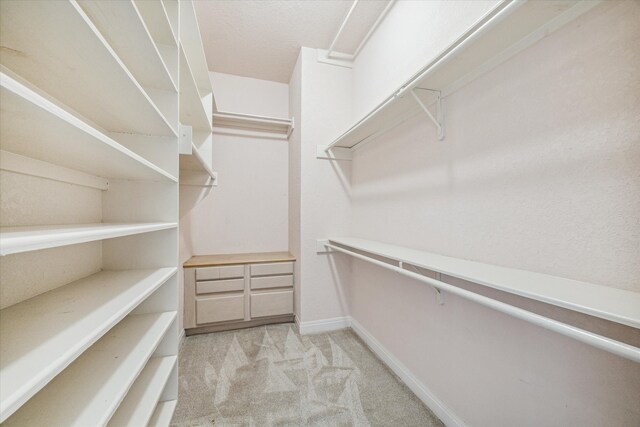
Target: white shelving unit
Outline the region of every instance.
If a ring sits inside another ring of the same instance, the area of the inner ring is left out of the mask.
[[[177,32],[179,36],[180,76],[180,122],[185,132],[181,131],[180,170],[180,213],[181,217],[193,208],[217,183],[217,175],[212,168],[212,146],[213,142],[212,125],[212,114],[216,109],[214,97],[194,6],[191,1],[181,1],[177,3],[179,11],[179,27]],[[165,6],[167,10],[176,8],[176,2],[166,1]]]
[[[176,319],[176,312],[150,314],[129,316],[117,325],[102,338],[87,350],[43,389],[18,410],[14,415],[4,423],[8,426],[42,425],[83,427],[91,425],[106,425],[123,400],[128,396],[128,392]]]
[[[378,105],[328,145],[319,150],[318,158],[340,158],[344,150],[359,148],[383,133],[423,111],[435,125],[440,140],[444,137],[443,120],[440,99],[446,96],[585,12],[600,1],[563,0],[546,2],[532,0],[520,1],[506,1],[500,3],[488,14],[386,98]],[[328,156],[321,153],[333,150],[338,156]],[[428,109],[432,104],[436,105],[435,112]]]
[[[52,97],[76,111],[99,126],[112,132],[134,133],[146,135],[177,136],[177,133],[113,49],[79,5],[71,0],[58,2],[27,2],[7,1],[3,6],[4,13],[0,17],[3,45],[12,47],[2,53],[2,64]],[[29,37],[24,37],[24,28],[30,28]]]
[[[176,182],[177,178],[119,143],[75,114],[52,101],[45,94],[4,68],[0,73],[0,96],[2,100],[2,115],[0,121],[0,137],[3,149],[16,154],[103,177],[139,180],[163,180]]]
[[[213,126],[227,128],[242,129],[284,135],[288,138],[293,130],[294,126],[293,119],[288,119],[229,112],[219,112],[213,114]]]
[[[84,1],[28,2],[9,0],[0,2],[1,69],[0,186],[3,201],[0,205],[0,273],[4,281],[0,290],[0,422],[7,426],[18,425],[144,425],[153,418],[168,426],[177,400],[178,308],[178,283],[179,155],[180,63],[177,26],[179,17],[177,1]]]
[[[341,252],[377,265],[431,285],[442,303],[441,292],[450,293],[526,321],[636,362],[640,362],[640,348],[563,323],[450,284],[441,280],[441,275],[458,278],[497,290],[553,305],[635,328],[640,328],[640,294],[604,286],[532,272],[502,267],[455,258],[359,238],[341,237],[318,241],[318,251],[323,253],[327,250]],[[426,269],[436,273],[435,279],[420,273],[416,268]]]
[[[4,412],[25,402],[119,321],[163,284],[176,272],[176,268],[162,268],[154,270],[103,271],[14,305],[0,311],[0,368],[2,373],[3,389],[0,411]]]

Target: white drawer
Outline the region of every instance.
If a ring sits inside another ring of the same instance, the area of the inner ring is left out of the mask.
[[[228,266],[212,267],[196,268],[196,281],[208,280],[225,279],[240,278],[244,276],[244,265],[239,265],[237,266]]]
[[[251,265],[251,275],[254,276],[268,275],[287,274],[293,274],[293,262],[283,262],[281,263],[276,263],[254,264]]]
[[[260,293],[251,293],[251,318],[270,316],[293,314],[293,290],[287,290],[285,291],[279,291]]]
[[[219,292],[240,291],[244,290],[244,279],[240,279],[220,280],[204,281],[200,281],[196,282],[196,295]]]
[[[209,323],[244,319],[244,297],[241,293],[240,295],[234,295],[200,298],[196,299],[196,320],[198,325]]]
[[[261,289],[283,287],[289,287],[293,286],[293,275],[284,275],[282,276],[275,276],[253,277],[251,279],[251,289]]]

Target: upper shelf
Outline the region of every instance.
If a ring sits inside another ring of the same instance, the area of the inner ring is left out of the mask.
[[[92,344],[160,286],[177,271],[175,267],[152,270],[103,271],[6,308],[0,311],[0,364],[2,371],[3,392],[0,402],[0,422],[5,419],[46,384]]]
[[[1,57],[2,64],[52,96],[108,131],[161,136],[178,136],[176,132],[126,67],[78,4],[74,0],[35,2],[0,1],[0,36],[3,46]],[[25,28],[29,28],[29,37],[24,37]]]
[[[184,125],[192,126],[194,131],[210,132],[212,128],[210,114],[211,110],[207,107],[207,103],[211,103],[212,96],[210,89],[208,93],[202,93],[196,82],[189,60],[181,43],[180,48],[180,122]]]
[[[164,62],[140,13],[133,0],[123,0],[112,2],[103,2],[92,0],[79,0],[79,4],[95,25],[107,39],[112,47],[139,83],[144,87],[177,92],[176,82],[173,81],[167,66]],[[135,43],[130,42],[135,39]]]
[[[343,237],[328,239],[333,243],[393,260],[423,268],[513,294],[576,311],[636,328],[640,328],[640,293],[527,271],[497,266],[439,255],[388,244],[356,238]]]
[[[2,98],[0,124],[1,149],[28,157],[107,178],[119,178],[141,180],[162,180],[177,181],[177,178],[128,149],[85,122],[80,118],[51,101],[47,97],[9,73],[0,71],[0,97]]]
[[[171,24],[169,15],[166,9],[163,1],[135,0],[135,3],[140,13],[143,17],[150,33],[156,43],[177,48],[177,38],[173,31]]]
[[[211,92],[211,85],[207,63],[199,27],[193,2],[189,1],[179,1],[180,13],[180,35],[179,40],[190,65],[192,74],[195,82],[201,94],[205,95]]]
[[[285,134],[288,138],[294,128],[293,119],[287,119],[255,115],[227,112],[218,112],[213,114],[213,126],[244,129],[260,131],[279,134]]]
[[[518,1],[506,0],[497,5],[494,9],[377,106],[331,143],[328,147],[354,148],[359,144],[369,141],[392,127],[401,123],[422,110],[411,91],[427,106],[436,101],[433,91],[439,91],[441,96],[445,96],[484,73],[594,6],[598,1],[563,0],[551,1]]]

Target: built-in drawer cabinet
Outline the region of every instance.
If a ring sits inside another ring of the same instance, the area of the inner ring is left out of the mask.
[[[205,297],[196,299],[196,323],[200,325],[218,322],[240,320],[244,320],[244,294],[232,295]]]
[[[294,258],[286,253],[275,253],[216,255],[195,256],[184,265],[184,326],[188,334],[248,326],[293,320]]]
[[[293,262],[283,262],[281,263],[271,263],[255,264],[251,265],[251,276],[278,275],[293,274]]]
[[[225,279],[242,278],[244,275],[244,265],[239,265],[237,266],[228,266],[212,267],[196,268],[196,281],[213,280]]]
[[[293,313],[293,290],[283,290],[281,291],[275,291],[255,293],[251,293],[251,317],[253,318],[289,314]]]
[[[244,290],[245,283],[243,278],[238,279],[220,280],[196,281],[196,294],[199,295],[219,292],[242,291]]]
[[[293,287],[293,275],[281,275],[277,276],[251,277],[251,290],[259,289],[263,289],[285,287]]]

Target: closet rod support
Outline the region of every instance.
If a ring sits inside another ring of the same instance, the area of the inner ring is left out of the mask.
[[[415,92],[415,89],[411,89],[410,93],[419,105],[429,118],[435,125],[437,129],[437,134],[438,140],[443,140],[444,134],[442,122],[442,112],[441,95],[440,91],[430,90],[436,93],[436,117],[435,117]]]

